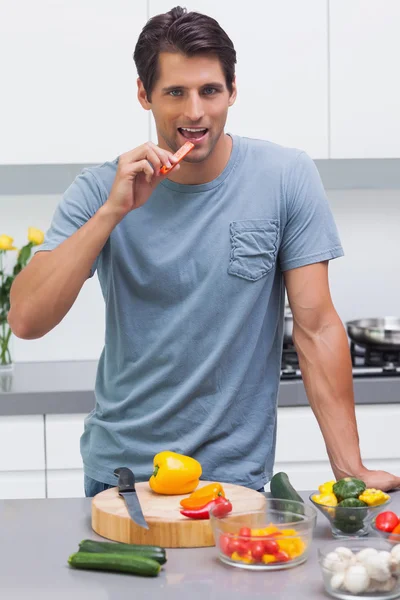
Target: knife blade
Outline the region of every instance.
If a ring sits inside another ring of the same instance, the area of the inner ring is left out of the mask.
[[[128,467],[121,467],[114,470],[114,474],[118,479],[118,483],[119,495],[124,498],[131,519],[138,525],[146,529],[150,529],[143,515],[135,487],[135,478],[133,473]]]

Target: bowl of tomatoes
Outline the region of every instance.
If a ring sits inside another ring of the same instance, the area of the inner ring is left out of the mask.
[[[392,511],[381,511],[375,518],[371,523],[371,528],[374,533],[382,537],[392,544],[400,544],[400,516]]]
[[[255,511],[241,512],[232,511],[224,517],[219,517],[210,510],[210,519],[219,560],[231,566],[253,570],[274,570],[291,568],[306,562],[317,518],[317,513],[314,507],[298,501],[268,498],[264,508]]]

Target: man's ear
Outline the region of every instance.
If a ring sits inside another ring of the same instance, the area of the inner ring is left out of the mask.
[[[138,78],[137,81],[138,90],[137,95],[139,101],[142,107],[146,110],[151,110],[151,104],[148,100],[146,91],[140,78]]]
[[[228,101],[229,106],[232,106],[235,102],[237,95],[237,89],[236,80],[236,76],[235,76],[232,83],[232,94],[230,95],[229,102]]]

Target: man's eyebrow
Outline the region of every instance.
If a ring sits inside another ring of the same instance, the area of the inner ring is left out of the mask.
[[[167,93],[174,90],[185,90],[189,89],[185,86],[179,85],[173,85],[162,88],[162,93]],[[211,87],[221,91],[225,88],[224,87],[221,83],[214,82],[210,82],[202,85],[201,88],[204,88]]]

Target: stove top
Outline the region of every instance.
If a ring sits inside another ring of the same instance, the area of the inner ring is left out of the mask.
[[[394,347],[395,348],[386,347],[382,348],[374,346],[361,346],[351,341],[350,344],[353,377],[387,377],[389,376],[400,377],[400,348]],[[297,352],[292,344],[284,344],[282,352],[281,375],[281,379],[301,379],[301,374]]]

